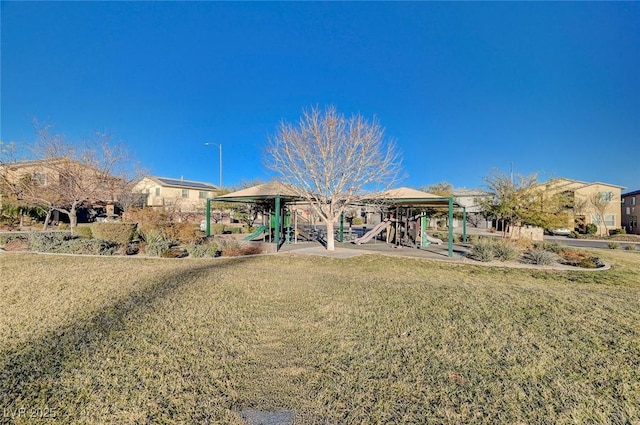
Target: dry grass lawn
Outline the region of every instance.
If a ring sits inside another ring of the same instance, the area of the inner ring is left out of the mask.
[[[550,272],[469,266],[415,259],[365,256],[345,260],[285,255],[213,260],[163,260],[124,258],[99,258],[9,253],[0,254],[0,394],[3,422],[103,424],[155,423],[240,424],[242,408],[294,410],[297,423],[552,424],[640,424],[640,255],[629,251],[598,251],[613,269],[603,272]]]

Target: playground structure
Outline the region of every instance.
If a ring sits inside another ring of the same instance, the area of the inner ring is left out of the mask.
[[[431,236],[427,233],[429,215],[438,210],[447,210],[448,235],[447,242],[449,256],[453,256],[453,210],[460,207],[463,211],[463,240],[466,240],[466,209],[454,203],[453,198],[440,197],[432,194],[403,187],[372,195],[368,198],[362,199],[358,206],[374,205],[381,213],[381,222],[352,241],[357,244],[364,244],[384,236],[386,243],[397,246],[404,246],[416,248],[426,248],[432,244],[443,245],[445,241]],[[325,235],[318,229],[300,215],[295,207],[304,205],[305,201],[297,195],[293,190],[278,182],[271,182],[207,200],[207,218],[206,234],[210,235],[210,201],[229,202],[260,203],[266,206],[267,211],[263,214],[262,223],[253,233],[247,236],[245,240],[260,240],[276,244],[278,250],[284,243],[296,243],[300,240],[316,240],[323,242],[329,237],[333,237],[339,242],[344,242],[346,234],[351,233],[351,229],[345,230],[344,214],[340,218],[337,235]]]

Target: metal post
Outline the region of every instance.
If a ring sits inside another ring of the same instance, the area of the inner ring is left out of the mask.
[[[211,199],[207,198],[206,203],[206,235],[208,238],[211,234]]]
[[[219,190],[222,190],[222,183],[223,185],[222,178],[222,144],[211,142],[207,142],[203,144],[206,146],[217,146],[219,149]]]
[[[344,239],[344,213],[341,213],[340,217],[339,230],[339,242],[342,243]]]
[[[466,207],[463,207],[463,242],[466,243],[467,241],[467,230],[466,226],[467,218]]]
[[[280,236],[280,217],[281,213],[280,208],[280,202],[281,200],[279,196],[276,196],[275,201],[275,223],[274,237],[274,241],[276,245],[276,250],[280,249],[279,248]]]
[[[448,235],[448,256],[451,257],[453,256],[453,198],[449,198],[448,201],[449,210],[448,211],[449,230]]]

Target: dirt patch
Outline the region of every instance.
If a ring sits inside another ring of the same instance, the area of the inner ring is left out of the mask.
[[[16,239],[8,242],[4,245],[3,249],[6,251],[26,251],[30,248],[29,247],[28,241],[24,240]]]

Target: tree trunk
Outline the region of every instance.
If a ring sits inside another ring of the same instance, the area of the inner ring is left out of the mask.
[[[68,214],[70,222],[70,227],[73,228],[77,226],[77,210],[75,205],[72,205],[72,206],[69,211]]]
[[[329,251],[334,251],[335,249],[334,236],[334,225],[333,220],[327,220],[325,221],[327,234],[326,245],[326,249]]]
[[[50,221],[53,210],[50,207],[47,211],[43,226],[43,231],[45,231],[47,230],[49,221]]]

